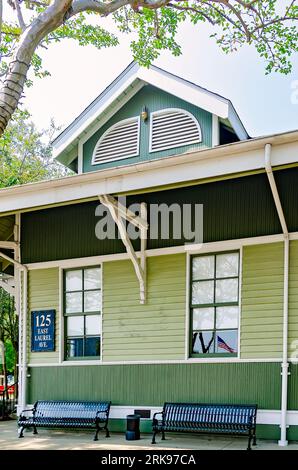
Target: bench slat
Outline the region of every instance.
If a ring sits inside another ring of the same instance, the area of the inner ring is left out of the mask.
[[[239,435],[249,435],[249,449],[250,447],[250,441],[253,437],[255,443],[256,416],[257,410],[257,405],[212,404],[190,403],[165,403],[163,409],[162,420],[153,419],[153,444],[155,441],[155,435],[157,432],[172,431],[180,432],[181,431],[189,431]]]

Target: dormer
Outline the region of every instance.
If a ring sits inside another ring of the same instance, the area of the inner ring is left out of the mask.
[[[97,99],[54,140],[53,145],[56,159],[79,174],[123,165],[129,165],[206,149],[248,139],[249,137],[231,102],[220,96],[154,66],[146,70],[133,62]]]

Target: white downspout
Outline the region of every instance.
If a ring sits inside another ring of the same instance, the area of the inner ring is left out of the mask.
[[[282,381],[281,408],[281,423],[280,421],[281,432],[280,439],[278,443],[281,446],[287,446],[288,442],[286,437],[287,433],[287,410],[289,365],[288,360],[288,309],[289,287],[289,235],[286,221],[279,196],[271,164],[271,144],[266,144],[265,149],[265,167],[277,211],[282,228],[284,237],[284,282],[283,305],[283,349],[281,369]]]

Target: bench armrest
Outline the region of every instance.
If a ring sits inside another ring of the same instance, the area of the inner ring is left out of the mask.
[[[26,421],[28,417],[24,413],[28,412],[32,412],[34,417],[34,413],[35,409],[33,406],[33,408],[27,409],[23,409],[20,414],[18,420],[19,421]]]
[[[154,413],[153,418],[153,424],[157,424],[159,420],[160,421],[163,421],[164,419],[164,413],[165,412],[162,411]],[[159,415],[161,415],[161,419],[158,419],[155,417]]]
[[[23,412],[27,412],[35,410],[33,409],[35,408],[31,408],[29,409],[24,409],[21,411],[21,415]]]
[[[98,410],[96,413],[96,420],[97,420],[100,414],[104,414],[106,417],[107,420],[109,416],[109,409],[105,409],[107,410]]]

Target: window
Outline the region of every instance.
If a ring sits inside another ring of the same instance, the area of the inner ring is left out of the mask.
[[[202,141],[202,134],[200,126],[195,117],[190,113],[182,109],[165,109],[151,113],[150,142],[150,152],[160,151],[177,147],[199,143]]]
[[[140,123],[140,117],[133,117],[119,122],[113,125],[107,130],[104,133],[100,138],[96,145],[93,153],[92,162],[93,165],[121,159],[128,158],[139,155],[139,145]]]
[[[238,346],[239,291],[239,252],[230,252],[217,254],[197,256],[192,257],[191,268],[191,311],[192,333],[191,352],[192,356],[201,355],[236,355]]]
[[[65,271],[64,276],[64,309],[65,321],[66,343],[66,359],[72,358],[99,357],[100,353],[101,329],[101,267],[89,267],[82,269],[74,269]]]

